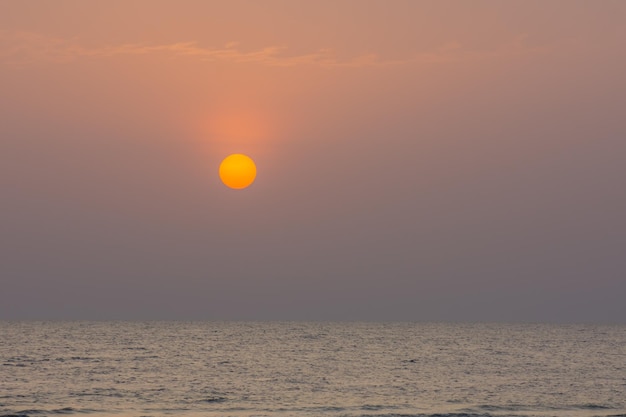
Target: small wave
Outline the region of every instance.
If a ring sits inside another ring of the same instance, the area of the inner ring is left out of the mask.
[[[319,410],[322,411],[340,412],[345,411],[345,409],[344,407],[332,406],[327,406],[325,407],[319,407]]]
[[[517,411],[528,410],[529,408],[530,407],[519,404],[511,404],[506,406],[502,406],[485,404],[486,405],[480,405],[476,408],[487,411],[496,411],[494,412],[503,411]]]
[[[147,356],[136,356],[132,359],[135,361],[140,361],[148,359],[157,359],[161,358],[157,355],[149,355]]]
[[[70,414],[78,411],[71,407],[66,407],[64,408],[50,411],[53,413],[58,414]]]
[[[366,404],[361,407],[362,410],[373,411],[389,408],[388,406],[378,405],[372,405]]]
[[[596,404],[595,404],[589,403],[591,404],[586,404],[582,405],[579,407],[577,408],[593,410],[600,409],[598,410],[607,409],[611,409],[612,407]]]
[[[202,400],[199,402],[215,403],[219,403],[227,401],[227,398],[218,396],[214,396],[216,397],[209,397]]]
[[[48,410],[38,409],[29,409],[17,411],[16,413],[10,414],[0,415],[0,417],[8,417],[15,416],[26,417],[34,415],[62,414],[71,414],[79,412],[79,411],[71,407],[64,407],[66,408]]]
[[[493,417],[489,414],[479,413],[462,413],[445,413],[423,414],[405,414],[401,413],[379,414],[366,414],[359,417]]]
[[[512,404],[504,406],[486,404],[477,406],[478,409],[490,412],[512,411],[515,412],[533,410],[603,410],[608,410],[613,408],[613,407],[597,404],[586,404],[568,407],[564,407],[544,406],[540,407],[520,404]]]
[[[490,414],[474,413],[437,413],[435,414],[431,414],[423,415],[426,417],[490,417]]]

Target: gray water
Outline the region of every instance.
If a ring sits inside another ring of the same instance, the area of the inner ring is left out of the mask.
[[[223,322],[0,322],[0,416],[13,415],[36,416],[54,415],[195,416],[426,416],[436,414],[490,416],[626,416],[626,326],[379,323]]]

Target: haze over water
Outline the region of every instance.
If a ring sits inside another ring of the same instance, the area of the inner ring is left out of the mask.
[[[2,0],[0,10],[0,318],[74,320],[345,320],[561,322],[626,323],[626,194],[623,187],[626,174],[626,1],[379,1],[111,0],[99,2],[68,0],[37,2]],[[254,184],[238,192],[223,186],[218,175],[220,161],[234,152],[249,155],[258,167]]]
[[[340,323],[290,322],[0,322],[0,416],[84,415],[181,416],[300,416],[307,417],[372,416],[427,416],[435,414],[466,416],[626,416],[626,326],[514,324]]]

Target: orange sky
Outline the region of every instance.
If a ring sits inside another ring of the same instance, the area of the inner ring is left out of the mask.
[[[610,321],[626,315],[616,296],[626,293],[624,279],[626,136],[626,3],[563,1],[466,2],[368,1],[323,2],[183,1],[41,2],[7,1],[0,3],[0,189],[5,199],[0,217],[5,288],[0,295],[0,317],[153,318],[233,318]],[[217,176],[218,163],[229,153],[248,153],[257,162],[258,176],[252,188],[237,192],[225,188]],[[20,301],[35,300],[36,310]]]

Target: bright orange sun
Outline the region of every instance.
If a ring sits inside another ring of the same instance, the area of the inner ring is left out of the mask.
[[[247,187],[254,182],[256,175],[256,166],[253,160],[248,156],[241,154],[232,154],[225,158],[221,163],[219,169],[219,175],[223,183],[227,186],[233,189],[242,189]]]

